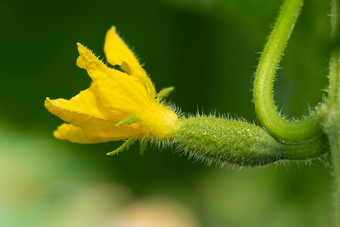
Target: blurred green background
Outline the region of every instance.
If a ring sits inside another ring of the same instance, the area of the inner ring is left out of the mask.
[[[251,93],[253,76],[258,58],[277,15],[282,1],[262,0],[120,0],[108,1],[0,0],[0,69],[0,226],[117,226],[121,227],[144,226],[196,227],[255,226],[333,226],[332,180],[330,170],[323,162],[274,164],[260,169],[219,168],[190,160],[171,149],[161,149],[151,146],[142,156],[137,145],[113,158],[104,155],[115,148],[122,142],[90,145],[80,145],[54,139],[51,132],[63,121],[48,113],[43,104],[45,97],[58,98],[70,98],[89,86],[90,80],[85,71],[78,68],[75,63],[77,57],[76,42],[81,42],[103,58],[103,41],[106,32],[113,24],[125,40],[140,57],[158,90],[168,86],[175,86],[177,90],[169,97],[183,112],[192,114],[213,112],[241,117],[257,124]],[[306,2],[278,72],[279,76],[275,86],[275,99],[283,113],[293,117],[300,117],[322,100],[323,90],[327,87],[329,26],[330,1],[310,0]]]

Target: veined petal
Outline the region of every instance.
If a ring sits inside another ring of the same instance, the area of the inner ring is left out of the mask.
[[[80,55],[77,60],[77,65],[81,68],[86,69],[89,75],[92,79],[97,89],[96,91],[98,95],[97,96],[104,99],[102,103],[105,103],[106,107],[112,111],[117,110],[117,108],[124,115],[124,106],[128,105],[134,107],[144,109],[148,104],[148,100],[154,97],[150,97],[147,84],[143,79],[134,76],[130,76],[125,73],[118,70],[114,69],[108,67],[102,62],[89,50],[85,47],[78,43],[78,50]],[[131,114],[128,110],[128,115]]]
[[[126,72],[131,75],[136,75],[140,76],[144,78],[149,82],[154,94],[155,92],[155,88],[147,74],[140,64],[135,56],[131,50],[119,36],[116,32],[115,27],[111,27],[113,28],[109,29],[105,37],[104,50],[106,56],[107,62],[114,66],[118,65]]]
[[[105,79],[111,75],[111,74],[115,74],[115,76],[123,76],[127,75],[119,71],[108,67],[101,61],[88,49],[84,46],[79,43],[77,43],[77,48],[79,53],[79,57],[78,57],[76,62],[77,66],[86,70],[93,81],[104,79]]]
[[[93,83],[94,90],[100,99],[103,105],[103,107],[113,115],[121,114],[125,116],[133,114],[138,114],[143,112],[149,106],[151,102],[155,102],[150,97],[144,83],[138,78],[128,76],[124,78],[115,78],[114,80],[110,79],[103,80]]]
[[[87,135],[84,130],[79,127],[75,126],[71,124],[64,123],[58,127],[53,133],[54,137],[55,137],[62,140],[68,140],[71,142],[83,144],[88,144],[104,142],[110,141],[105,138],[101,140],[97,138],[93,138]]]
[[[70,100],[62,99],[58,99],[52,100],[48,98],[45,101],[45,107],[53,114],[59,117],[65,121],[86,129],[102,130],[109,129],[115,126],[116,122],[112,121],[113,119],[108,115],[106,113],[105,109],[101,107],[100,103],[96,97],[93,91],[93,85],[91,87],[81,92]]]
[[[88,132],[79,127],[75,126],[71,124],[63,123],[53,132],[53,134],[56,138],[64,140],[68,140],[71,142],[85,144],[99,143],[103,142],[116,141],[124,139],[133,136],[137,136],[134,134],[125,134],[120,131],[116,130],[115,132],[111,131],[112,132],[102,132],[96,133],[92,132]]]
[[[144,69],[142,68],[137,59],[133,53],[125,43],[119,36],[116,32],[116,31],[115,27],[111,27],[108,31],[105,38],[104,49],[107,61],[108,62],[112,65],[118,65],[126,72],[131,75],[138,75],[142,76],[147,77],[147,75]]]
[[[86,131],[86,134],[94,138],[96,138],[100,139],[105,138],[109,141],[115,141],[122,140],[127,138],[136,137],[142,137],[142,126],[140,122],[136,122],[129,125],[121,126],[112,128],[111,130],[103,131]]]
[[[117,111],[116,114],[113,114],[104,108],[102,102],[96,95],[92,84],[89,88],[81,92],[70,100],[58,99],[52,100],[48,98],[45,101],[45,107],[53,114],[59,117],[65,121],[89,131],[111,131],[114,129],[120,130],[115,125],[131,113],[126,113]],[[130,127],[126,130],[130,131],[128,134],[138,129]],[[123,133],[124,135],[127,133]]]

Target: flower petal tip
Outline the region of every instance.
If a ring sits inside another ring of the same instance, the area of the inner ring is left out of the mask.
[[[112,30],[110,31],[116,32],[116,27],[115,26],[111,26],[110,30],[108,31]]]
[[[48,97],[47,96],[44,102],[44,104],[45,108],[49,110],[50,105],[51,107],[51,102],[52,100]]]
[[[87,63],[85,56],[87,55],[87,51],[86,47],[79,43],[77,43],[77,47],[79,55],[79,56],[76,61],[76,65],[80,68],[81,68],[85,69],[86,67],[86,61]]]
[[[107,40],[108,36],[112,35],[116,35],[116,27],[115,26],[111,26],[109,30],[107,31],[105,39],[106,38]]]
[[[59,129],[53,131],[53,136],[58,139],[63,140],[65,139],[62,135],[58,130]]]

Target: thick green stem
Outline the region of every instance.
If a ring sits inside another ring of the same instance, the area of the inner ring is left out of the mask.
[[[339,24],[338,21],[339,20],[338,9],[339,5],[338,0],[332,0],[331,19],[331,35],[332,41],[331,39],[333,49],[331,53],[330,62],[330,69],[328,95],[327,105],[328,109],[332,109],[337,101],[338,91],[338,86],[340,82],[338,72],[339,74],[339,59],[340,55],[339,51],[340,49],[338,45],[339,41],[339,29],[337,25]]]
[[[336,210],[337,226],[340,226],[340,123],[340,61],[340,50],[336,50],[331,54],[330,67],[330,78],[329,95],[327,105],[327,115],[324,121],[324,128],[329,140],[330,148],[332,157],[336,194],[335,192],[336,206]]]
[[[279,17],[271,33],[263,52],[258,66],[254,83],[254,100],[256,112],[261,123],[269,132],[271,134],[282,141],[300,141],[310,139],[321,134],[319,120],[316,116],[316,114],[312,114],[308,117],[299,121],[290,121],[283,118],[279,113],[275,105],[273,97],[273,86],[275,74],[280,60],[301,9],[304,0],[286,0],[283,6]]]
[[[329,82],[328,97],[327,102],[323,111],[324,117],[323,123],[324,129],[328,137],[329,141],[332,158],[334,175],[335,185],[335,190],[336,226],[340,226],[340,49],[338,44],[339,42],[339,18],[338,14],[339,10],[339,5],[338,0],[332,0],[331,20],[332,34],[332,44],[333,49],[331,53],[330,62]]]
[[[333,127],[328,130],[328,137],[330,145],[330,148],[332,156],[333,167],[335,184],[335,199],[336,219],[336,223],[338,227],[340,226],[340,197],[340,154],[339,156],[340,150],[340,129],[339,127],[336,123]]]

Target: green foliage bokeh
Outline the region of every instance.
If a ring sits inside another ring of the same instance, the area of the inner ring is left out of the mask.
[[[257,122],[252,101],[252,80],[259,55],[277,15],[282,1],[222,0],[159,0],[95,1],[11,0],[0,0],[0,41],[1,45],[0,58],[1,71],[0,96],[0,226],[54,226],[51,220],[59,219],[57,208],[61,209],[76,197],[78,191],[99,182],[105,182],[123,185],[133,194],[133,201],[155,195],[172,199],[180,203],[192,212],[202,226],[328,226],[332,224],[332,183],[329,171],[320,161],[314,161],[312,165],[298,164],[274,165],[261,169],[248,169],[240,171],[230,168],[221,169],[188,159],[175,153],[174,149],[149,146],[145,154],[140,155],[137,144],[117,156],[107,158],[106,153],[116,148],[121,142],[91,145],[79,145],[53,139],[52,132],[62,121],[52,115],[43,107],[44,97],[59,98],[69,98],[88,87],[90,80],[84,70],[77,68],[75,61],[77,57],[76,43],[81,42],[104,59],[103,47],[104,35],[109,27],[115,24],[119,33],[137,54],[158,89],[170,86],[177,88],[169,98],[184,112],[194,114],[199,113],[236,116]],[[311,0],[306,2],[284,57],[275,86],[275,96],[277,104],[284,114],[294,117],[300,117],[322,100],[323,89],[327,88],[329,23],[328,13],[331,5],[326,1]],[[99,215],[104,208],[99,205],[88,211],[83,211],[83,218]],[[120,199],[123,195],[119,194],[107,196]]]

